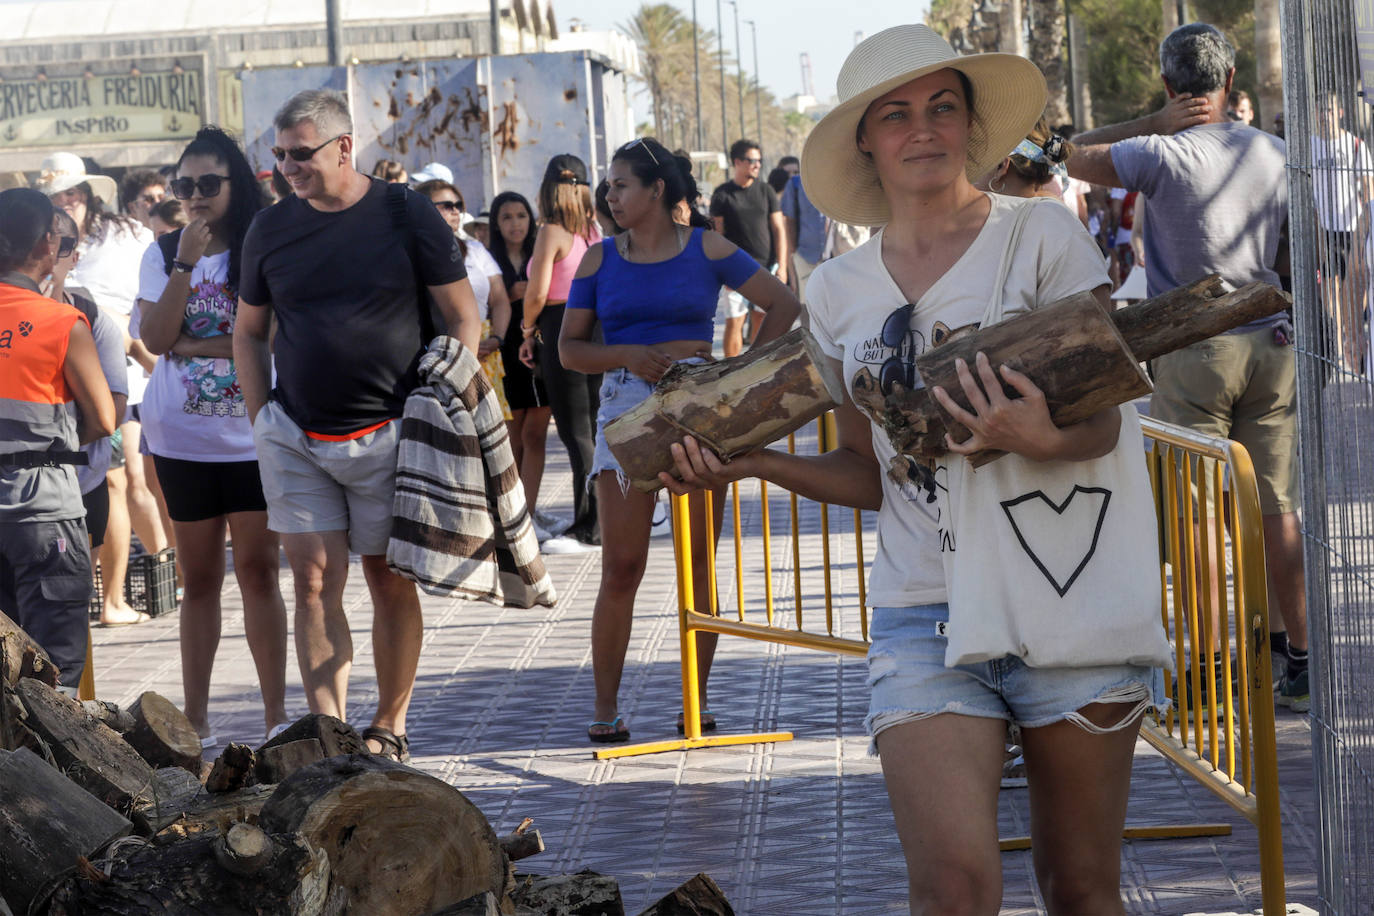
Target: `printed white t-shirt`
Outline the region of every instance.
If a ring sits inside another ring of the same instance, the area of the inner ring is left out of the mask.
[[[233,462],[257,460],[252,432],[232,359],[182,356],[167,353],[159,357],[145,393],[141,409],[143,433],[153,454],[168,458],[206,462]],[[229,258],[228,251],[202,257],[191,272],[191,287],[182,324],[182,333],[193,337],[206,338],[233,333],[237,299],[226,290]],[[161,248],[155,243],[146,248],[140,268],[139,300],[158,301],[168,281]],[[131,336],[139,337],[140,309],[136,309],[130,324]]]
[[[1329,139],[1316,135],[1311,136],[1313,192],[1315,206],[1322,229],[1334,232],[1350,232],[1356,228],[1362,207],[1370,204],[1364,199],[1363,184],[1365,180],[1374,176],[1374,164],[1368,151],[1358,138],[1344,130],[1339,130],[1337,137]]]
[[[478,305],[480,319],[485,320],[490,317],[489,302],[491,276],[501,277],[501,271],[499,266],[486,248],[478,240],[469,238],[465,242],[467,249],[464,265]]]
[[[826,354],[843,362],[843,377],[850,395],[860,406],[878,390],[882,365],[892,356],[911,360],[954,335],[976,328],[987,308],[1017,207],[1034,205],[1034,201],[990,193],[991,207],[986,223],[966,252],[916,303],[905,338],[895,349],[882,343],[883,323],[908,301],[882,262],[882,229],[861,247],[819,265],[808,283],[808,304],[812,332]],[[938,491],[946,486],[943,467],[932,473],[895,449],[876,422],[871,428],[874,451],[882,470],[883,503],[878,512],[877,547],[869,581],[868,604],[874,607],[896,607],[943,602],[947,596],[941,552],[956,548],[942,521]],[[1079,220],[1062,205],[1036,205],[1027,220],[1003,292],[1007,317],[1109,283],[1104,259]]]

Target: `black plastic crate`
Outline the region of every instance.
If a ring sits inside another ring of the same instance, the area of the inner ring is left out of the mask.
[[[135,610],[157,617],[177,610],[175,550],[168,548],[157,554],[141,554],[130,558],[125,584],[125,597],[128,604]]]
[[[154,617],[173,612],[177,609],[175,554],[174,549],[169,548],[156,555],[141,553],[130,555],[124,588],[125,601],[133,610],[146,613]],[[103,603],[103,584],[100,563],[93,564],[93,589],[89,609],[91,620],[100,620]]]

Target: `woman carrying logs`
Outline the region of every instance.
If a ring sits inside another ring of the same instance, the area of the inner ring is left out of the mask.
[[[641,138],[615,152],[608,171],[607,203],[614,219],[625,231],[588,250],[573,281],[558,347],[565,367],[590,374],[605,373],[596,425],[596,449],[591,471],[603,522],[602,576],[593,615],[592,644],[596,697],[588,737],[597,744],[624,741],[631,735],[617,711],[617,696],[630,634],[635,595],[646,568],[654,496],[631,488],[605,441],[604,425],[644,400],[674,361],[710,359],[716,301],[722,284],[739,291],[767,312],[759,341],[772,340],[790,327],[800,308],[794,295],[720,234],[676,223],[672,215],[681,201],[695,199],[696,188],[688,159],[675,157],[655,139]],[[692,574],[702,585],[696,594],[705,595],[704,500],[697,499],[691,529],[704,535],[693,555],[704,561]],[[706,709],[706,685],[715,645],[715,633],[699,635],[702,708]],[[592,341],[592,331],[599,320],[605,343]],[[723,491],[716,494],[717,537]],[[714,719],[703,712],[703,728],[714,728]]]
[[[284,704],[287,631],[286,612],[278,581],[279,539],[269,527],[253,436],[232,356],[242,242],[251,222],[264,203],[260,186],[238,143],[214,126],[201,129],[182,153],[170,191],[184,203],[191,222],[148,246],[141,262],[138,300],[130,326],[152,353],[160,355],[145,394],[142,413],[145,435],[165,496],[176,537],[185,590],[179,621],[185,713],[206,746],[213,746],[208,710],[211,673],[221,634],[221,593],[225,572],[226,531],[232,540],[234,572],[242,596],[246,636],[258,676],[264,708],[264,730],[269,737],[288,721]]]
[[[679,493],[757,475],[816,500],[878,510],[878,548],[869,580],[871,701],[869,719],[907,863],[912,913],[997,913],[1001,896],[997,798],[1008,721],[1021,726],[1029,781],[1034,866],[1050,913],[1121,914],[1119,853],[1136,733],[1146,707],[1166,704],[1159,670],[1170,655],[1158,618],[1158,559],[1153,548],[1153,513],[1135,413],[1130,407],[1108,409],[1065,429],[1052,425],[1042,393],[1027,376],[978,354],[971,364],[956,363],[958,384],[931,391],[943,408],[972,434],[962,443],[946,438],[947,453],[932,471],[895,452],[877,422],[884,412],[884,395],[921,385],[911,360],[965,330],[1087,290],[1105,305],[1108,285],[1102,257],[1079,221],[1060,204],[982,193],[969,181],[995,167],[1035,124],[1046,101],[1045,81],[1031,62],[1005,53],[960,57],[929,28],[913,24],[878,33],[853,49],[839,74],[840,101],[806,140],[802,170],[809,198],[830,218],[849,224],[882,226],[867,244],[819,266],[807,288],[812,332],[840,367],[850,398],[837,412],[839,448],[816,458],[763,450],[722,463],[690,438],[673,446],[677,468],[659,479]],[[1011,453],[974,472],[964,456],[985,448]]]

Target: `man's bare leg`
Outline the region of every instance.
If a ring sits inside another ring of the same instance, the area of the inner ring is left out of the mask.
[[[353,653],[350,629],[343,609],[342,598],[347,577],[349,558],[347,532],[340,530],[281,535],[282,544],[293,573],[295,597],[295,645],[308,705],[312,713],[321,713],[345,720],[347,688]]]
[[[373,632],[373,650],[378,686],[378,706],[371,725],[387,729],[399,737],[406,734],[406,715],[413,691],[423,637],[423,618],[415,583],[389,570],[384,555],[363,555],[362,566],[374,605]],[[375,741],[375,750],[386,750]]]
[[[1288,644],[1296,650],[1306,651],[1308,647],[1308,636],[1305,591],[1305,576],[1301,530],[1297,514],[1291,512],[1263,516],[1266,564],[1269,574],[1269,585],[1271,620],[1276,606],[1288,635]]]
[[[736,317],[726,318],[723,333],[723,351],[726,358],[738,356],[743,351],[743,332],[747,314]]]

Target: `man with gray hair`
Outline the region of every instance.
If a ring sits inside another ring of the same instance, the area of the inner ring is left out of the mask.
[[[1075,155],[1067,163],[1071,175],[1089,182],[1141,192],[1146,213],[1144,243],[1148,295],[1155,296],[1216,272],[1231,289],[1256,281],[1280,285],[1273,266],[1288,207],[1284,140],[1226,117],[1226,100],[1234,78],[1234,49],[1218,29],[1201,22],[1176,28],[1160,46],[1161,75],[1170,100],[1161,111],[1141,119],[1080,134]],[[1150,412],[1161,420],[1243,443],[1253,459],[1258,482],[1271,587],[1288,634],[1275,634],[1274,648],[1287,647],[1278,702],[1300,711],[1308,709],[1307,635],[1296,454],[1295,358],[1291,347],[1293,328],[1284,311],[1153,361],[1156,386]]]
[[[271,529],[279,533],[295,581],[295,643],[310,711],[344,718],[353,644],[342,602],[350,551],[358,553],[374,606],[372,637],[378,688],[377,712],[363,734],[374,751],[409,760],[406,714],[414,684],[423,634],[421,610],[414,584],[388,569],[385,555],[390,534],[399,428],[406,396],[417,384],[417,361],[432,335],[426,289],[436,304],[450,334],[476,353],[480,331],[478,309],[453,232],[427,198],[356,171],[349,103],[341,93],[321,90],[297,93],[276,113],[273,154],[293,194],[257,215],[243,243],[238,312],[233,344],[238,377],[253,426]],[[278,325],[271,357],[267,343],[273,315]],[[269,389],[274,357],[277,383]]]

